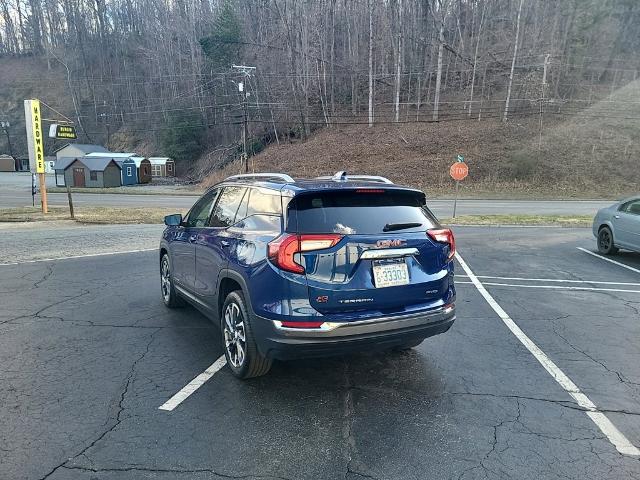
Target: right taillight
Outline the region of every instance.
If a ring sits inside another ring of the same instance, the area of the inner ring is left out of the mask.
[[[340,241],[343,236],[336,234],[302,234],[298,235],[284,233],[269,243],[267,248],[268,256],[272,263],[281,269],[295,273],[304,273],[304,267],[295,261],[295,255],[298,253],[324,249],[332,247]]]
[[[448,260],[450,260],[454,257],[455,253],[455,239],[453,233],[450,229],[433,229],[426,231],[430,238],[439,243],[448,244],[449,248]]]

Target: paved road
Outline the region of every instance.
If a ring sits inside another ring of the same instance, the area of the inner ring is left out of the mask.
[[[596,200],[574,201],[569,200],[555,201],[497,200],[459,200],[457,210],[457,215],[525,214],[542,215],[546,214],[557,215],[594,215],[598,209],[612,204],[615,200]],[[180,211],[186,210],[197,200],[198,196],[166,195],[91,194],[74,193],[74,205],[82,206],[149,207],[172,207]],[[30,174],[14,173],[0,173],[0,208],[31,206],[30,183]],[[453,209],[453,200],[430,199],[428,203],[438,217],[451,217]],[[67,206],[67,193],[49,193],[48,199],[51,206]],[[49,175],[46,180],[53,187],[53,176]],[[38,196],[35,204],[39,202]]]
[[[215,327],[193,309],[167,310],[160,302],[156,253],[143,252],[0,267],[0,478],[66,480],[164,479],[375,479],[474,478],[615,479],[640,478],[640,460],[619,454],[602,431],[517,339],[458,268],[458,320],[448,333],[428,340],[408,354],[381,353],[275,364],[268,376],[246,382],[234,379],[225,366],[171,413],[157,408],[215,361],[221,355],[221,339]],[[528,228],[456,228],[460,253],[491,294],[520,327],[635,446],[640,446],[640,274],[579,251],[576,247],[592,248],[594,242],[588,229],[545,229],[543,235]],[[554,289],[549,287],[611,288],[605,281],[636,285],[616,285],[619,291]],[[625,264],[640,268],[640,256],[629,254],[617,258]],[[524,280],[487,279],[483,276],[528,278]],[[576,284],[531,279],[572,280]]]

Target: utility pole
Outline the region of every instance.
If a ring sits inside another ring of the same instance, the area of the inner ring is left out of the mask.
[[[106,132],[106,147],[109,148],[110,138],[110,126],[108,118],[106,113],[101,113],[97,115],[105,122]]]
[[[245,86],[248,78],[256,69],[257,67],[240,65],[232,65],[232,68],[242,74],[244,78],[244,82],[238,82],[238,88],[243,100],[243,125],[242,136],[243,152],[244,172],[248,174],[248,153],[247,149],[248,129],[248,100],[249,92],[245,92]]]
[[[13,156],[13,153],[12,146],[9,133],[10,122],[8,121],[0,121],[0,127],[3,129],[7,139],[7,142],[10,156],[14,157]]]
[[[541,92],[541,96],[539,116],[539,151],[541,150],[542,140],[542,133],[543,121],[544,107],[545,97],[547,85],[547,71],[549,62],[550,54],[546,54],[544,59],[543,74]]]

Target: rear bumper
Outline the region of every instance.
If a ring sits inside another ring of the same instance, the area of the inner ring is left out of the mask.
[[[344,322],[327,322],[320,328],[311,329],[293,328],[283,328],[280,322],[256,316],[253,317],[252,325],[260,352],[267,357],[283,360],[298,358],[331,356],[363,351],[391,348],[409,342],[422,339],[446,332],[455,320],[455,306],[449,306],[430,311],[396,316],[381,317],[371,320]]]

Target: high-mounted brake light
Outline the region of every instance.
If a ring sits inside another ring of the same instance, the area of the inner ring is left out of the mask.
[[[430,238],[439,243],[449,244],[449,249],[448,260],[450,260],[454,257],[456,250],[455,243],[455,239],[453,233],[450,229],[433,229],[426,231]]]
[[[370,188],[372,189],[356,189],[356,193],[385,193],[385,190],[383,189],[374,189]]]
[[[285,233],[278,237],[267,245],[268,257],[272,263],[281,269],[295,273],[304,273],[304,267],[295,261],[295,255],[299,253],[330,248],[337,244],[341,239],[343,235],[333,234],[302,234],[298,235]]]

